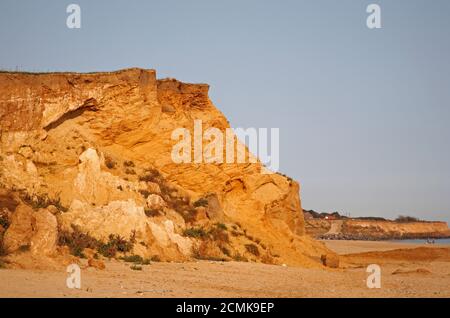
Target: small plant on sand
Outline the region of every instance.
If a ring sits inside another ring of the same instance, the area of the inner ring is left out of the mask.
[[[136,175],[136,173],[134,169],[128,168],[125,170],[125,173],[128,175]]]
[[[105,244],[101,244],[98,249],[98,252],[102,255],[109,258],[113,257],[119,252],[125,253],[131,251],[132,247],[133,249],[133,244],[125,239],[118,235],[110,234],[109,237],[109,241]]]
[[[260,255],[258,247],[254,244],[246,244],[245,247],[248,252],[256,256],[259,256]]]
[[[161,262],[161,260],[159,256],[157,255],[153,255],[150,259],[150,261],[155,262]]]
[[[85,258],[83,252],[85,248],[96,249],[101,243],[96,239],[88,235],[89,234],[82,233],[80,229],[76,226],[72,224],[72,232],[60,230],[58,234],[58,245],[63,246],[68,246],[71,254],[81,258]]]
[[[248,262],[248,259],[240,254],[238,253],[237,253],[233,256],[233,260],[239,262]]]
[[[122,260],[126,262],[139,263],[143,262],[143,258],[141,256],[137,255],[128,255],[130,256],[125,256],[121,258]]]
[[[138,271],[142,271],[143,268],[141,267],[143,266],[133,265],[129,267],[131,268],[130,269]]]

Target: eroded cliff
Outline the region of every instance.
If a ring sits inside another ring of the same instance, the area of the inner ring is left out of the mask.
[[[5,253],[14,254],[23,246],[31,246],[31,252],[53,255],[64,252],[65,244],[74,252],[74,238],[84,242],[81,249],[91,250],[96,247],[114,248],[113,255],[139,255],[144,258],[167,260],[209,259],[250,260],[267,263],[318,266],[321,253],[328,253],[323,245],[306,236],[298,183],[279,174],[262,174],[262,163],[175,163],[171,156],[174,143],[171,132],[181,127],[193,130],[194,120],[202,120],[203,128],[215,127],[223,132],[230,127],[225,117],[209,100],[207,84],[186,84],[173,79],[157,80],[154,70],[129,69],[110,73],[56,73],[40,74],[0,73],[0,182],[3,198],[0,203],[5,223],[0,229]],[[130,245],[117,244],[119,239]]]

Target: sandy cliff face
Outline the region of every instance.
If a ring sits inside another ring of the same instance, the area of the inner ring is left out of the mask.
[[[366,220],[349,219],[341,220],[310,219],[306,221],[306,231],[310,236],[316,237],[342,239],[382,240],[391,239],[407,239],[430,238],[443,238],[450,237],[450,231],[446,222],[405,222],[405,223],[390,221]]]
[[[170,154],[176,141],[171,139],[173,130],[182,127],[193,132],[194,120],[202,120],[203,130],[213,126],[223,132],[230,126],[222,113],[214,107],[208,96],[208,85],[182,83],[173,79],[157,80],[154,70],[130,69],[116,72],[84,74],[68,73],[41,74],[0,73],[0,181],[2,188],[20,195],[25,203],[34,207],[54,210],[59,232],[81,232],[105,243],[113,233],[134,243],[131,253],[169,260],[185,260],[193,257],[215,259],[241,259],[297,265],[315,266],[325,247],[306,237],[298,183],[278,174],[262,174],[260,162],[239,164],[213,163],[174,163]]]
[[[344,221],[343,230],[344,235],[352,235],[355,237],[379,239],[402,239],[429,238],[450,237],[450,231],[446,222],[413,222],[403,223],[387,221],[371,221],[349,220],[345,222]]]

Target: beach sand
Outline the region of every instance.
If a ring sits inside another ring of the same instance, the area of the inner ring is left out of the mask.
[[[0,269],[0,297],[233,297],[450,297],[450,249],[420,245],[385,242],[337,241],[324,241],[328,247],[341,255],[341,269],[310,269],[285,266],[251,263],[202,261],[185,263],[162,263],[154,262],[150,265],[142,266],[142,271],[131,270],[129,263],[114,261],[106,261],[106,270],[99,270],[92,268],[81,269],[81,290],[66,288],[66,280],[69,274],[64,271],[53,271],[10,269]],[[369,263],[379,264],[381,268],[381,289],[371,289],[366,286],[367,275],[366,268]]]

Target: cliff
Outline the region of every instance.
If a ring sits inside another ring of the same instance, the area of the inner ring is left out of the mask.
[[[0,184],[1,192],[0,208],[3,212],[4,226],[0,229],[5,253],[12,256],[23,246],[31,246],[31,250],[52,257],[68,248],[74,255],[97,247],[114,249],[110,254],[119,256],[136,254],[142,257],[165,260],[213,259],[258,261],[267,263],[318,266],[320,255],[327,252],[323,245],[306,236],[298,183],[278,174],[262,174],[262,163],[175,163],[171,156],[174,143],[172,132],[181,127],[193,132],[194,120],[202,120],[203,130],[213,127],[224,133],[229,126],[228,121],[208,98],[209,85],[183,83],[173,79],[157,80],[155,70],[128,69],[109,73],[48,73],[44,74],[0,73]],[[74,242],[83,241],[79,250]]]
[[[400,222],[385,220],[365,220],[351,219],[335,220],[311,219],[306,221],[306,232],[310,235],[317,238],[338,239],[373,240],[404,239],[416,239],[439,238],[445,238],[450,237],[450,231],[446,222],[430,222],[426,221],[410,222]]]

